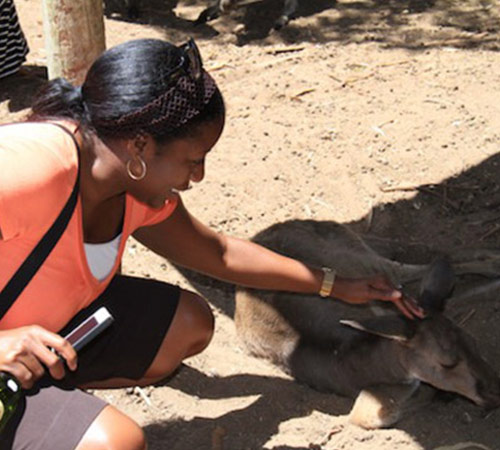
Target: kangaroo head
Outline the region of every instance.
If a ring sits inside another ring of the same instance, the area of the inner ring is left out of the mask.
[[[423,320],[417,325],[415,335],[405,343],[406,351],[402,353],[402,360],[412,376],[443,390],[457,393],[468,398],[480,406],[489,407],[495,407],[500,406],[500,380],[492,367],[482,359],[475,344],[469,336],[449,319],[439,314]]]
[[[407,373],[409,380],[414,379],[422,381],[442,390],[457,393],[484,407],[500,407],[500,379],[492,367],[481,358],[473,341],[463,330],[442,314],[444,302],[453,289],[453,272],[447,260],[439,259],[433,263],[423,280],[417,302],[428,313],[425,319],[411,321],[398,316],[376,318],[361,322],[342,321],[343,323],[387,339],[392,339],[398,342],[399,361]]]

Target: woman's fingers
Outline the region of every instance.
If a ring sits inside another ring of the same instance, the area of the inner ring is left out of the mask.
[[[47,346],[43,345],[38,345],[32,350],[35,355],[43,364],[48,370],[53,378],[57,379],[61,379],[64,377],[65,373],[63,362],[59,356],[57,355],[55,351],[51,351]]]
[[[374,277],[368,281],[369,291],[369,295],[370,299],[377,299],[387,301],[392,301],[394,302],[402,298],[402,292],[397,289],[383,277]]]
[[[45,369],[38,359],[31,353],[28,353],[19,358],[19,363],[27,369],[32,375],[29,379],[38,379],[42,377],[45,372]]]
[[[425,313],[421,307],[417,304],[416,300],[411,297],[404,295],[401,290],[394,287],[392,285],[388,280],[382,277],[375,277],[370,284],[373,289],[378,292],[378,299],[386,301],[392,301],[401,312],[408,318],[413,319],[416,317],[421,318],[425,317]]]
[[[371,288],[369,292],[367,300],[371,300],[375,299],[387,301],[396,301],[402,299],[402,293],[395,289],[375,289]]]
[[[37,379],[33,372],[28,366],[17,360],[16,362],[8,364],[4,364],[2,367],[2,371],[6,372],[14,376],[19,382],[24,389],[29,389],[33,387],[34,383]],[[40,365],[43,375],[44,369]]]
[[[27,389],[31,388],[36,380],[42,377],[45,372],[45,369],[40,360],[36,357],[34,353],[26,348],[21,352],[17,352],[16,356],[12,358],[3,364],[2,365],[1,370],[13,375],[21,384],[23,388]]]
[[[16,377],[24,388],[30,388],[36,380],[42,377],[47,369],[54,379],[62,379],[65,374],[63,359],[67,361],[68,366],[71,370],[75,370],[77,365],[76,353],[72,346],[62,337],[39,326],[30,326],[17,329],[2,331],[0,338],[0,370],[8,372]]]
[[[407,296],[403,296],[401,300],[404,305],[408,311],[410,311],[412,315],[422,319],[426,316],[424,309],[419,306],[417,302],[413,297]]]
[[[399,299],[393,301],[393,302],[396,306],[406,317],[410,319],[414,319],[414,317],[410,311],[408,309],[404,303],[401,298]]]
[[[392,291],[387,290],[385,291],[380,291],[381,295],[379,297],[380,300],[388,301],[392,301],[403,314],[408,318],[413,319],[416,317],[421,318],[425,318],[425,313],[424,311],[413,298],[403,294],[400,290],[396,289],[392,289]],[[379,286],[383,286],[382,282]]]
[[[77,364],[77,356],[76,352],[69,342],[57,334],[46,331],[41,338],[43,345],[41,350],[40,357],[44,357],[43,361],[44,361],[47,367],[58,366],[58,362],[61,362],[59,356],[65,360],[67,365],[70,370],[76,370]],[[49,348],[55,350],[53,351],[49,350]]]
[[[372,300],[390,301],[408,318],[413,319],[416,317],[421,318],[425,317],[425,313],[413,298],[404,295],[402,291],[392,285],[392,283],[382,276],[375,276],[375,277],[364,279],[350,279],[338,277],[334,285],[332,295],[345,301],[356,304],[368,302]]]

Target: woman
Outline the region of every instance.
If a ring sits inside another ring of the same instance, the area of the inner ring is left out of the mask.
[[[0,79],[16,73],[24,62],[29,49],[25,38],[20,26],[13,0],[0,0]]]
[[[51,81],[34,102],[30,122],[0,127],[0,166],[5,173],[0,180],[0,284],[2,288],[57,215],[71,192],[78,170],[80,175],[79,201],[67,227],[52,253],[0,322],[0,370],[14,374],[27,391],[25,409],[8,426],[13,448],[31,448],[34,441],[39,449],[144,449],[146,443],[140,426],[114,408],[74,387],[108,388],[151,384],[172,373],[184,358],[199,353],[209,344],[215,324],[208,304],[196,294],[158,281],[116,275],[127,236],[132,235],[153,251],[182,266],[228,281],[254,287],[322,294],[360,304],[374,298],[396,302],[402,309],[401,294],[380,278],[357,280],[337,278],[333,284],[333,272],[310,267],[248,242],[215,233],[187,212],[178,193],[203,179],[206,158],[223,131],[225,112],[222,96],[211,76],[202,68],[201,59],[193,40],[180,47],[158,40],[136,40],[107,50],[93,65],[80,89],[60,79]],[[78,355],[60,335],[104,304],[115,318],[114,324]],[[66,372],[60,359],[46,347],[52,347],[68,363]],[[79,165],[73,137],[80,148]]]

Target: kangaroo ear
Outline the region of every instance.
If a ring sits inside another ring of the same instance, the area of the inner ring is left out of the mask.
[[[455,275],[450,262],[447,257],[437,257],[431,264],[421,283],[417,302],[423,309],[426,313],[430,313],[444,310],[444,300],[451,295],[455,284]]]
[[[398,316],[382,316],[358,321],[354,320],[340,320],[341,324],[375,335],[386,338],[405,342],[412,338],[415,333],[415,324],[412,322]]]

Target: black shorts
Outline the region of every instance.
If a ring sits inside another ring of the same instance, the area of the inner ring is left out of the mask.
[[[64,335],[87,316],[102,306],[106,306],[115,320],[113,324],[94,340],[81,350],[78,355],[78,369],[74,372],[67,371],[67,375],[60,383],[47,377],[40,381],[35,388],[27,392],[23,403],[0,437],[0,449],[69,450],[75,448],[90,425],[107,404],[102,400],[79,390],[76,386],[89,382],[117,378],[140,379],[148,369],[155,357],[174,317],[180,297],[180,288],[158,281],[117,275],[102,295],[87,308],[79,313],[59,334]]]

